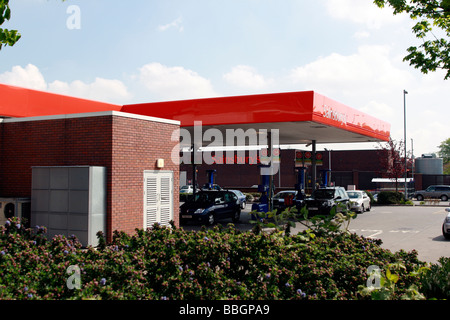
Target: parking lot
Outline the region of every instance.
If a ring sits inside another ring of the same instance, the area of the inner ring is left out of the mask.
[[[383,241],[382,247],[395,252],[401,249],[408,251],[414,250],[418,251],[419,260],[435,263],[442,256],[450,256],[450,241],[444,239],[441,228],[444,219],[446,215],[444,204],[448,204],[448,202],[441,202],[441,206],[374,206],[371,211],[363,214],[358,214],[357,218],[351,221],[349,228],[350,231],[365,237],[380,239]],[[250,217],[251,205],[247,204],[246,208],[242,210],[240,223],[235,224],[237,228],[243,231],[247,231],[252,229],[253,225],[249,223]],[[182,225],[187,230],[199,230],[201,227],[197,225]],[[304,228],[303,227],[298,225],[293,231],[293,235]],[[231,218],[219,222],[225,226],[231,222]]]

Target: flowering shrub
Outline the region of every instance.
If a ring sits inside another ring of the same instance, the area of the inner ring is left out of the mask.
[[[279,234],[240,232],[231,225],[225,228],[220,226],[195,232],[173,227],[169,228],[156,225],[150,230],[137,230],[133,236],[120,232],[114,232],[112,242],[107,244],[104,240],[103,235],[99,234],[101,246],[83,248],[74,236],[69,238],[57,236],[50,240],[45,239],[44,228],[37,228],[37,232],[26,229],[16,220],[9,220],[5,226],[0,227],[0,299],[217,299],[365,299],[358,291],[358,286],[365,285],[368,278],[367,269],[371,264],[382,268],[400,261],[406,268],[400,270],[396,290],[399,295],[417,280],[411,271],[424,264],[418,260],[416,251],[393,253],[380,247],[380,241],[363,238],[354,234],[337,234],[333,237],[308,237],[300,235],[283,236]],[[70,289],[67,283],[74,274],[67,273],[69,266],[78,266],[80,287]]]

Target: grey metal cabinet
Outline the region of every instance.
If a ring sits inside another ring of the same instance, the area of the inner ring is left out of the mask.
[[[107,210],[106,195],[106,167],[76,166],[74,167],[32,167],[31,226],[47,226],[47,235],[50,239],[56,235],[63,235],[67,237],[74,235],[79,239],[83,246],[98,246],[97,234],[98,230],[106,234],[106,214]]]

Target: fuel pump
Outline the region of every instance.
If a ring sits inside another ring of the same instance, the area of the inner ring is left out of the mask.
[[[207,189],[212,190],[214,186],[214,178],[217,171],[215,170],[207,170]]]
[[[260,183],[258,186],[258,192],[261,192],[260,203],[254,203],[252,206],[252,211],[264,212],[268,212],[269,211],[270,191],[270,180],[271,176],[270,175],[266,175],[260,174]],[[263,168],[271,167],[268,165],[261,165],[259,166],[261,171],[261,173]],[[254,219],[253,215],[251,219]]]

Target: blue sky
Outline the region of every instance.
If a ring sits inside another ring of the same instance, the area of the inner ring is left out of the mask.
[[[391,123],[393,139],[403,139],[403,89],[407,89],[407,137],[409,150],[414,139],[414,155],[437,151],[439,143],[450,137],[448,122],[450,98],[450,81],[443,81],[444,73],[440,72],[424,75],[401,60],[410,44],[420,45],[411,33],[412,21],[406,16],[393,16],[390,9],[379,9],[369,0],[285,0],[281,1],[263,0],[139,0],[127,1],[105,0],[11,0],[12,19],[1,27],[19,29],[23,38],[13,47],[6,47],[0,51],[0,82],[91,99],[121,104],[233,95],[312,90]],[[79,22],[79,29],[68,28],[67,21],[75,17]],[[320,146],[336,149],[356,148],[350,145]],[[67,11],[70,6],[78,7],[80,15],[74,16],[73,11]],[[361,144],[357,148],[373,147]]]

